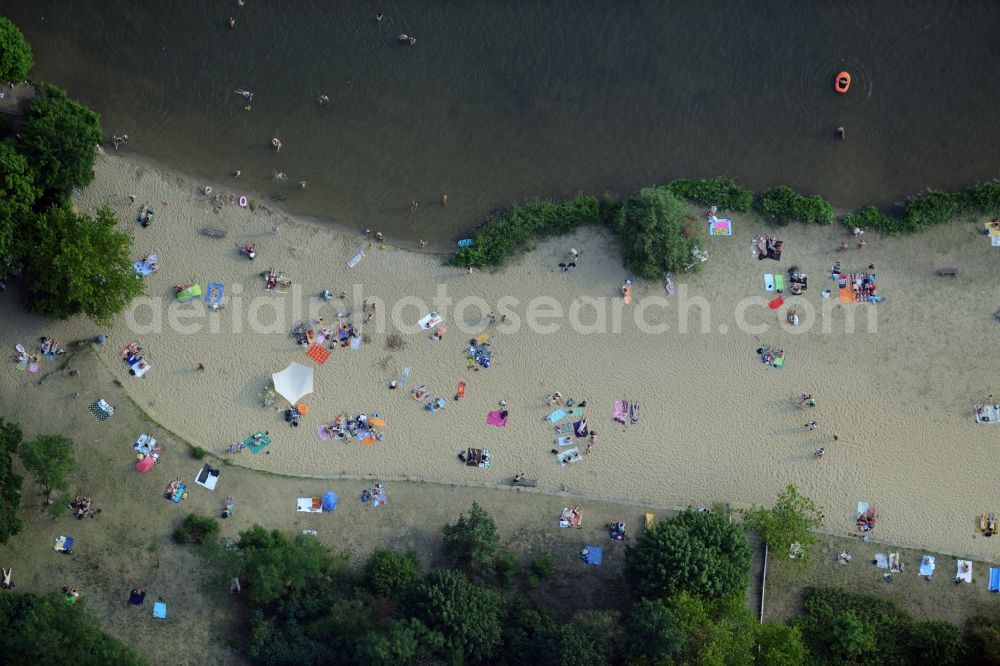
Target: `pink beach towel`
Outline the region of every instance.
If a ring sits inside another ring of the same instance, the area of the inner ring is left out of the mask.
[[[322,440],[328,440],[332,438],[332,429],[327,425],[322,425],[316,428],[316,432],[317,436]]]
[[[615,402],[613,413],[613,420],[623,423],[627,420],[627,405],[626,401],[619,400]]]
[[[507,417],[501,416],[502,412],[498,410],[489,412],[487,416],[486,423],[498,427],[505,427],[507,423]]]

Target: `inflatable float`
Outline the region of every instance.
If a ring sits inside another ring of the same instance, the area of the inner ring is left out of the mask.
[[[240,207],[245,208],[246,208],[248,204],[248,200],[245,196],[241,196],[239,199],[239,203]]]
[[[845,94],[849,90],[851,83],[851,75],[846,71],[842,71],[836,76],[835,83],[835,89],[838,94]]]
[[[459,248],[465,248],[473,246],[475,241],[471,238],[467,238],[458,241],[457,244]]]

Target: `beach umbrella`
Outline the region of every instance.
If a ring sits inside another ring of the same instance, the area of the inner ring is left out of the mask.
[[[272,378],[275,391],[293,405],[304,396],[313,392],[313,368],[305,366],[294,361],[287,368],[280,372],[272,374]]]

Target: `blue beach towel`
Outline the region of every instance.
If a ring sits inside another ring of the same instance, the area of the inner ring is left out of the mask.
[[[162,601],[158,601],[154,603],[153,612],[152,614],[154,618],[161,619],[165,620],[166,616],[167,608],[166,603]]]
[[[588,545],[581,552],[581,558],[585,563],[597,566],[602,565],[603,555],[603,549],[600,547]]]
[[[567,412],[561,408],[556,410],[547,416],[546,420],[553,424],[558,422],[567,416]]]
[[[209,281],[206,288],[205,301],[212,309],[217,308],[221,303],[224,290],[224,284]]]
[[[774,291],[775,287],[775,282],[773,274],[764,274],[764,286],[765,290],[769,292]]]
[[[400,388],[406,388],[411,369],[409,366],[403,368],[398,382]]]
[[[990,568],[989,581],[989,585],[988,589],[992,592],[1000,592],[1000,568]]]
[[[143,277],[147,276],[154,272],[155,268],[149,264],[141,260],[137,260],[133,265],[133,267],[137,274]]]
[[[919,570],[919,574],[929,578],[932,576],[935,566],[935,558],[929,555],[925,555],[921,560],[921,565]]]

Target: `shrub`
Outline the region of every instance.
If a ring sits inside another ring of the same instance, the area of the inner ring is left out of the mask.
[[[974,205],[973,196],[964,192],[954,193],[932,192],[912,200],[907,204],[905,214],[905,221],[908,231],[916,231],[949,221],[961,214],[968,212]]]
[[[194,445],[191,449],[191,453],[192,457],[199,460],[203,459],[207,456],[208,452],[204,449]]]
[[[445,554],[455,565],[463,565],[479,569],[491,563],[499,548],[500,542],[495,522],[488,512],[474,501],[468,515],[462,514],[454,525],[445,525],[443,529]]]
[[[10,266],[19,264],[21,257],[30,244],[30,240],[23,237],[23,223],[29,214],[40,194],[35,185],[35,176],[25,157],[17,153],[13,141],[9,140],[0,143],[0,266]]]
[[[190,513],[175,530],[172,537],[176,544],[202,544],[218,535],[219,529],[218,521],[213,517],[204,517]]]
[[[500,266],[509,254],[528,249],[531,239],[571,233],[584,224],[592,224],[598,221],[598,199],[588,196],[579,196],[563,203],[542,202],[530,203],[507,210],[485,222],[474,234],[475,245],[460,250],[454,260],[456,265],[464,267]]]
[[[500,585],[506,587],[512,584],[516,579],[519,568],[519,561],[516,555],[509,553],[503,553],[497,557],[494,566],[498,581]]]
[[[709,206],[714,205],[721,209],[743,212],[747,211],[753,203],[753,192],[737,186],[733,180],[724,178],[698,179],[697,180],[681,179],[672,181],[665,186],[675,196]]]
[[[33,64],[33,58],[30,46],[19,29],[7,18],[0,16],[0,82],[16,83],[24,79]]]
[[[982,616],[977,616],[970,619],[966,624],[964,636],[970,654],[979,655],[979,663],[988,666],[1000,666],[1000,622],[997,618]]]
[[[1000,214],[1000,183],[993,182],[986,184],[978,184],[972,187],[967,191],[973,204],[985,214],[991,216]]]
[[[391,597],[410,587],[420,576],[415,552],[411,551],[403,555],[390,550],[375,550],[365,564],[365,576],[369,588],[377,595],[383,597]]]
[[[530,566],[531,572],[536,576],[541,579],[549,577],[554,567],[554,558],[549,554],[543,554],[536,557],[531,561]]]
[[[23,525],[18,512],[21,496],[22,477],[15,472],[12,456],[17,453],[23,440],[23,434],[18,424],[0,418],[0,544],[6,543],[9,537],[16,535],[21,531]]]
[[[652,600],[643,598],[638,600],[626,620],[628,649],[632,657],[637,660],[646,657],[653,664],[668,662],[684,649],[686,637],[669,608],[659,599]]]
[[[840,219],[842,225],[848,229],[858,228],[865,229],[873,229],[885,233],[895,233],[907,230],[906,221],[902,218],[887,215],[874,206],[867,206],[861,210],[843,215]]]
[[[623,202],[613,221],[613,229],[621,241],[626,265],[639,276],[647,278],[662,278],[668,273],[682,271],[693,262],[692,251],[698,248],[697,241],[689,236],[685,227],[687,210],[683,203],[664,188],[646,188]]]
[[[639,535],[635,544],[628,547],[625,556],[625,575],[635,594],[640,597],[660,598],[685,591],[703,597],[721,597],[734,593],[743,594],[748,584],[751,553],[742,529],[718,514],[689,510],[674,518],[657,524]]]
[[[746,528],[755,532],[768,547],[779,553],[787,552],[792,543],[799,542],[808,553],[807,547],[817,540],[811,529],[819,525],[820,511],[813,500],[799,493],[794,485],[790,485],[780,493],[773,508],[757,507],[741,511]]]
[[[834,216],[832,205],[817,195],[807,197],[798,194],[786,186],[778,186],[767,191],[756,200],[755,206],[759,213],[774,220],[778,225],[786,225],[793,221],[798,221],[819,224],[832,224]]]
[[[915,623],[910,631],[909,644],[910,663],[920,666],[952,666],[963,662],[967,650],[962,635],[956,626],[948,622],[936,620]]]

